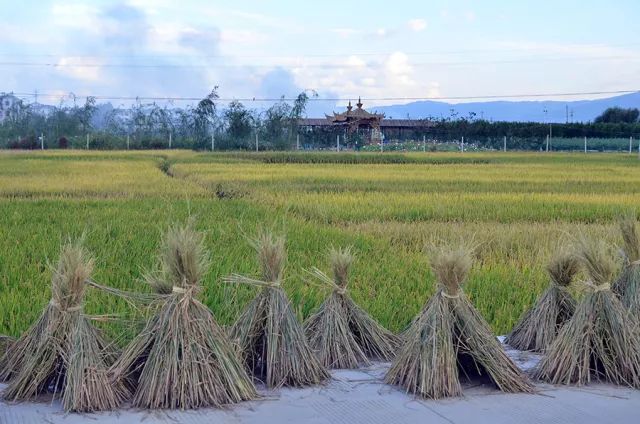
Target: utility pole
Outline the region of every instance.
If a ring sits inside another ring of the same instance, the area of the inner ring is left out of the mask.
[[[131,149],[130,148],[130,136],[131,135],[127,134],[127,140],[126,138],[127,142],[126,140],[127,146],[127,150]]]
[[[423,152],[426,152],[426,137],[427,136],[423,135]]]
[[[629,154],[633,153],[632,152],[633,137],[631,135],[629,138]]]
[[[461,152],[464,152],[464,136],[462,136],[461,139]]]
[[[89,135],[87,132],[86,137],[86,148],[88,151],[89,147]]]
[[[546,152],[549,152],[549,136],[547,133],[546,142]]]
[[[213,133],[211,136],[211,150],[214,151],[215,145],[215,138]]]
[[[169,149],[173,148],[172,147],[172,134],[170,131],[169,136]]]
[[[585,135],[584,140],[584,152],[586,155],[587,151],[587,138]]]
[[[338,153],[340,150],[340,137],[338,133],[336,140],[336,147]]]
[[[45,134],[41,133],[41,138],[40,136],[41,142],[41,150],[44,150],[44,135]]]
[[[257,130],[255,134],[256,151],[257,153],[259,150],[259,146],[258,135]]]
[[[568,105],[565,105],[566,118],[566,122],[568,125],[569,121],[569,110]]]
[[[298,133],[296,136],[296,150],[300,150],[300,146],[299,135]]]
[[[507,150],[507,139],[505,135],[503,138],[503,151],[506,152]]]

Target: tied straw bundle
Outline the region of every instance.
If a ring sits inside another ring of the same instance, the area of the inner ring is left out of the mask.
[[[354,258],[350,248],[340,249],[331,248],[329,254],[333,274],[332,278],[315,267],[309,273],[333,291],[319,308],[317,312],[309,318],[305,324],[305,332],[312,348],[314,349],[323,365],[330,368],[355,368],[359,365],[369,365],[369,359],[389,361],[393,359],[399,344],[399,339],[379,324],[365,311],[357,305],[349,295],[347,290],[349,270]]]
[[[265,231],[251,243],[256,251],[262,270],[262,280],[255,279],[235,274],[225,278],[228,283],[250,284],[261,288],[259,293],[248,305],[231,330],[232,339],[237,342],[244,359],[245,365],[255,378],[263,382],[270,388],[282,386],[294,386],[298,387],[321,384],[329,378],[329,373],[320,363],[307,342],[304,332],[282,287],[286,257],[284,237],[276,237]]]
[[[116,360],[117,352],[102,336],[83,312],[85,282],[90,278],[94,263],[80,241],[75,243],[69,242],[63,246],[57,266],[53,268],[52,285],[52,298],[35,324],[14,343],[9,347],[0,361],[0,379],[9,383],[3,394],[4,399],[10,401],[32,400],[46,392],[53,392],[53,399],[62,397],[62,403],[65,411],[88,412],[113,409],[120,404],[126,393],[125,388],[120,384],[112,382],[108,375],[108,367]]]
[[[569,321],[561,330],[537,368],[535,374],[537,378],[555,384],[567,384],[586,385],[593,379],[640,388],[640,335],[637,322],[611,290],[610,284],[616,267],[609,248],[604,242],[587,239],[583,236],[577,241],[577,254],[590,279],[585,285],[586,293],[577,306],[575,312]]]
[[[164,238],[159,260],[160,264],[159,272],[147,276],[147,281],[157,294],[157,300],[151,304],[152,314],[142,332],[132,341],[112,368],[113,375],[120,381],[126,383],[132,393],[134,406],[144,408],[157,408],[188,409],[211,406],[216,407],[256,398],[257,394],[250,378],[246,373],[232,344],[214,318],[210,310],[196,298],[209,265],[209,257],[204,245],[204,235],[194,230],[192,221],[183,227],[171,227]]]
[[[638,319],[640,318],[640,238],[637,227],[635,216],[626,216],[619,221],[620,228],[624,243],[623,251],[625,261],[623,269],[619,276],[612,286],[612,290],[619,296],[624,306]]]
[[[431,262],[438,283],[435,295],[431,297],[422,311],[404,334],[404,342],[385,378],[387,383],[404,387],[406,391],[426,398],[436,399],[453,396],[460,396],[462,392],[461,377],[487,379],[503,392],[534,392],[534,387],[505,353],[501,344],[492,333],[490,328],[462,291],[461,286],[466,278],[471,266],[470,250],[464,247],[439,250]]]
[[[555,255],[547,266],[547,270],[551,281],[549,286],[537,300],[534,306],[526,312],[504,341],[515,349],[529,351],[542,352],[546,350],[556,337],[560,329],[573,315],[575,308],[575,301],[567,289],[580,268],[579,260],[572,252],[562,251]]]

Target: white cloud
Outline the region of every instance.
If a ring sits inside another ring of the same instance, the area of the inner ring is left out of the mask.
[[[408,27],[413,31],[415,32],[419,32],[424,30],[427,28],[427,24],[426,20],[419,18],[415,19],[412,19],[407,22]]]
[[[346,62],[346,65],[350,67],[358,68],[362,68],[366,66],[366,62],[358,56],[352,55],[350,56],[349,56]]]
[[[86,82],[95,82],[101,79],[101,67],[96,58],[85,58],[61,57],[56,64],[56,69],[62,74],[66,76],[71,76],[76,79]]]
[[[386,62],[386,69],[393,75],[398,75],[398,76],[410,74],[412,72],[412,68],[409,63],[409,58],[405,53],[401,52],[395,52],[390,55]]]
[[[361,32],[353,28],[334,28],[330,30],[330,31],[334,33],[343,38],[348,38],[358,33]]]

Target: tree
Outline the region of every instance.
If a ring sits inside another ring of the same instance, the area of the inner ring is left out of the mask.
[[[251,135],[254,119],[251,113],[241,102],[235,100],[230,103],[228,107],[224,112],[224,116],[227,126],[227,134],[231,140],[231,141],[241,145],[246,143]]]
[[[281,150],[285,149],[289,146],[287,133],[290,129],[290,121],[292,113],[292,107],[282,99],[273,105],[265,111],[262,127],[264,138],[274,147]]]
[[[294,133],[297,134],[300,119],[304,116],[309,99],[309,97],[305,90],[299,94],[294,102],[293,106],[290,113],[289,120],[289,142]],[[311,91],[314,98],[318,97],[318,95],[315,91]]]
[[[597,123],[637,123],[640,115],[640,111],[636,108],[632,108],[626,109],[618,107],[612,107],[606,109],[602,114],[597,117],[594,122]]]
[[[217,93],[218,86],[215,86],[207,96],[201,100],[193,111],[194,119],[194,125],[196,140],[196,146],[199,148],[203,148],[208,145],[209,133],[209,129],[215,120],[216,114],[216,106],[215,102],[219,97]]]

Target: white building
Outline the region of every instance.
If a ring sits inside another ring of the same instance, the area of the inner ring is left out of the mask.
[[[15,107],[20,100],[11,93],[0,93],[0,124],[8,117],[13,113]]]

